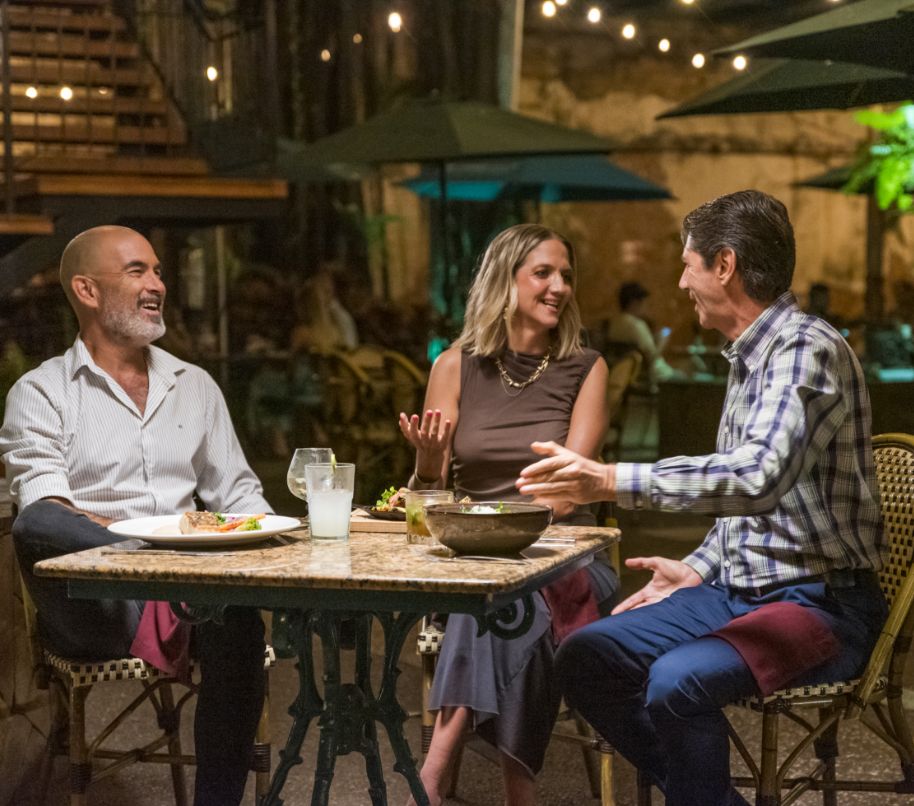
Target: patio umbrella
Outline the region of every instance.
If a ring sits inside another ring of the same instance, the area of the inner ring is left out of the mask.
[[[850,178],[852,171],[852,166],[840,166],[800,181],[796,182],[795,186],[839,191],[843,191],[845,186]],[[872,194],[874,181],[870,180],[854,192],[858,194]],[[905,188],[910,192],[914,192],[914,183]]]
[[[542,202],[644,200],[673,198],[668,190],[619,167],[604,157],[593,155],[563,155],[559,156],[539,156],[459,162],[448,170],[446,194],[451,200],[488,202],[503,198],[530,199]],[[400,183],[422,197],[441,198],[439,178],[433,170],[424,168],[417,177]]]
[[[437,171],[440,190],[439,220],[444,266],[445,297],[449,306],[450,288],[450,263],[447,233],[447,165],[452,162],[485,158],[542,154],[607,153],[614,146],[609,140],[583,131],[541,121],[487,104],[471,101],[450,101],[433,97],[428,99],[414,100],[384,112],[364,122],[323,138],[309,145],[299,156],[303,165],[318,165],[330,163],[362,163],[377,164],[415,162],[434,165]]]
[[[793,111],[823,109],[844,109],[884,102],[914,99],[914,77],[898,71],[850,63],[786,59],[752,61],[747,72],[669,110],[657,117],[664,118],[702,114],[728,114],[754,112]]]
[[[914,74],[914,0],[860,0],[750,38],[714,52],[718,54],[742,53],[753,56],[842,61],[898,70]]]

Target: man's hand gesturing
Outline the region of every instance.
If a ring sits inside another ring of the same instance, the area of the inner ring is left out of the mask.
[[[642,588],[617,605],[612,611],[613,615],[661,601],[680,588],[698,586],[702,581],[700,575],[692,568],[683,562],[660,557],[650,557],[646,558],[630,558],[625,561],[626,567],[634,569],[649,570],[653,572],[652,580]]]

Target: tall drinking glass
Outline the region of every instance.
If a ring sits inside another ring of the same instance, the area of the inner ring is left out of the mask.
[[[305,472],[305,467],[309,464],[330,463],[332,458],[332,450],[328,448],[318,448],[311,447],[296,449],[287,472],[287,485],[291,493],[296,497],[307,502],[307,484]]]
[[[317,539],[348,539],[354,483],[355,465],[350,463],[326,464],[308,464],[305,469],[308,492],[309,522],[311,537]]]

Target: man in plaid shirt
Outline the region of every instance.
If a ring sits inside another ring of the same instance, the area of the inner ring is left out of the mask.
[[[730,340],[723,352],[731,367],[715,454],[668,458],[652,464],[601,465],[552,443],[534,443],[534,449],[547,457],[524,470],[517,484],[522,493],[582,502],[614,500],[626,508],[692,511],[717,517],[704,542],[682,561],[656,557],[627,559],[627,567],[652,571],[651,582],[617,606],[613,615],[575,632],[561,646],[555,663],[566,698],[602,735],[664,791],[668,806],[746,803],[730,784],[728,732],[722,706],[739,699],[790,685],[852,678],[864,667],[887,612],[875,573],[882,565],[883,540],[870,433],[870,405],[860,364],[840,334],[824,321],[801,311],[790,289],[795,260],[794,235],[783,203],[751,189],[720,197],[693,210],[682,223],[683,271],[678,287],[688,292],[703,327],[717,329]]]

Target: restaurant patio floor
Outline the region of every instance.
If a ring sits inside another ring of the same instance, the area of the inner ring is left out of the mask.
[[[623,533],[622,558],[650,554],[681,557],[702,538],[708,522],[702,517],[663,514],[618,512]],[[173,802],[167,769],[154,765],[142,765],[119,773],[93,786],[90,802],[95,806],[162,806]],[[537,784],[539,806],[574,806],[599,802],[591,798],[580,750],[567,743],[553,742],[549,748],[545,769]],[[842,756],[838,763],[840,776],[897,776],[897,761],[861,727],[853,726],[842,732]],[[474,752],[467,752],[464,757],[456,798],[447,804],[470,806],[496,806],[502,802],[498,768]],[[297,676],[291,660],[281,661],[271,675],[273,764],[287,733],[290,719],[285,712],[297,689]],[[342,806],[369,805],[363,762],[356,754],[338,759],[330,802]],[[288,806],[309,803],[317,736],[313,728],[304,745],[304,764],[292,770],[282,796]],[[398,684],[403,704],[411,713],[419,710],[420,662],[409,641],[401,659],[402,675]],[[390,803],[405,804],[408,792],[404,780],[392,771],[393,761],[385,736],[380,740]],[[841,793],[838,803],[888,806],[910,802],[910,796],[863,793]],[[616,759],[618,806],[635,805],[634,773],[625,761]],[[57,760],[46,804],[66,804],[66,766],[62,758]],[[265,480],[269,499],[278,502],[288,500],[288,493],[273,485],[279,481],[279,473],[257,467]],[[410,719],[407,725],[407,736],[415,753],[419,745],[419,719]],[[623,590],[628,593],[642,584],[643,575],[623,572]],[[910,669],[907,685],[909,714],[914,722],[914,670]],[[755,717],[738,712],[732,714],[737,727],[748,724]],[[820,797],[810,792],[797,802],[803,806],[821,803]],[[246,803],[254,803],[253,784],[249,783]],[[90,713],[101,705],[90,698]],[[662,803],[662,798],[655,793],[654,803]],[[189,730],[185,746],[192,746]],[[17,800],[17,806],[29,801]]]

